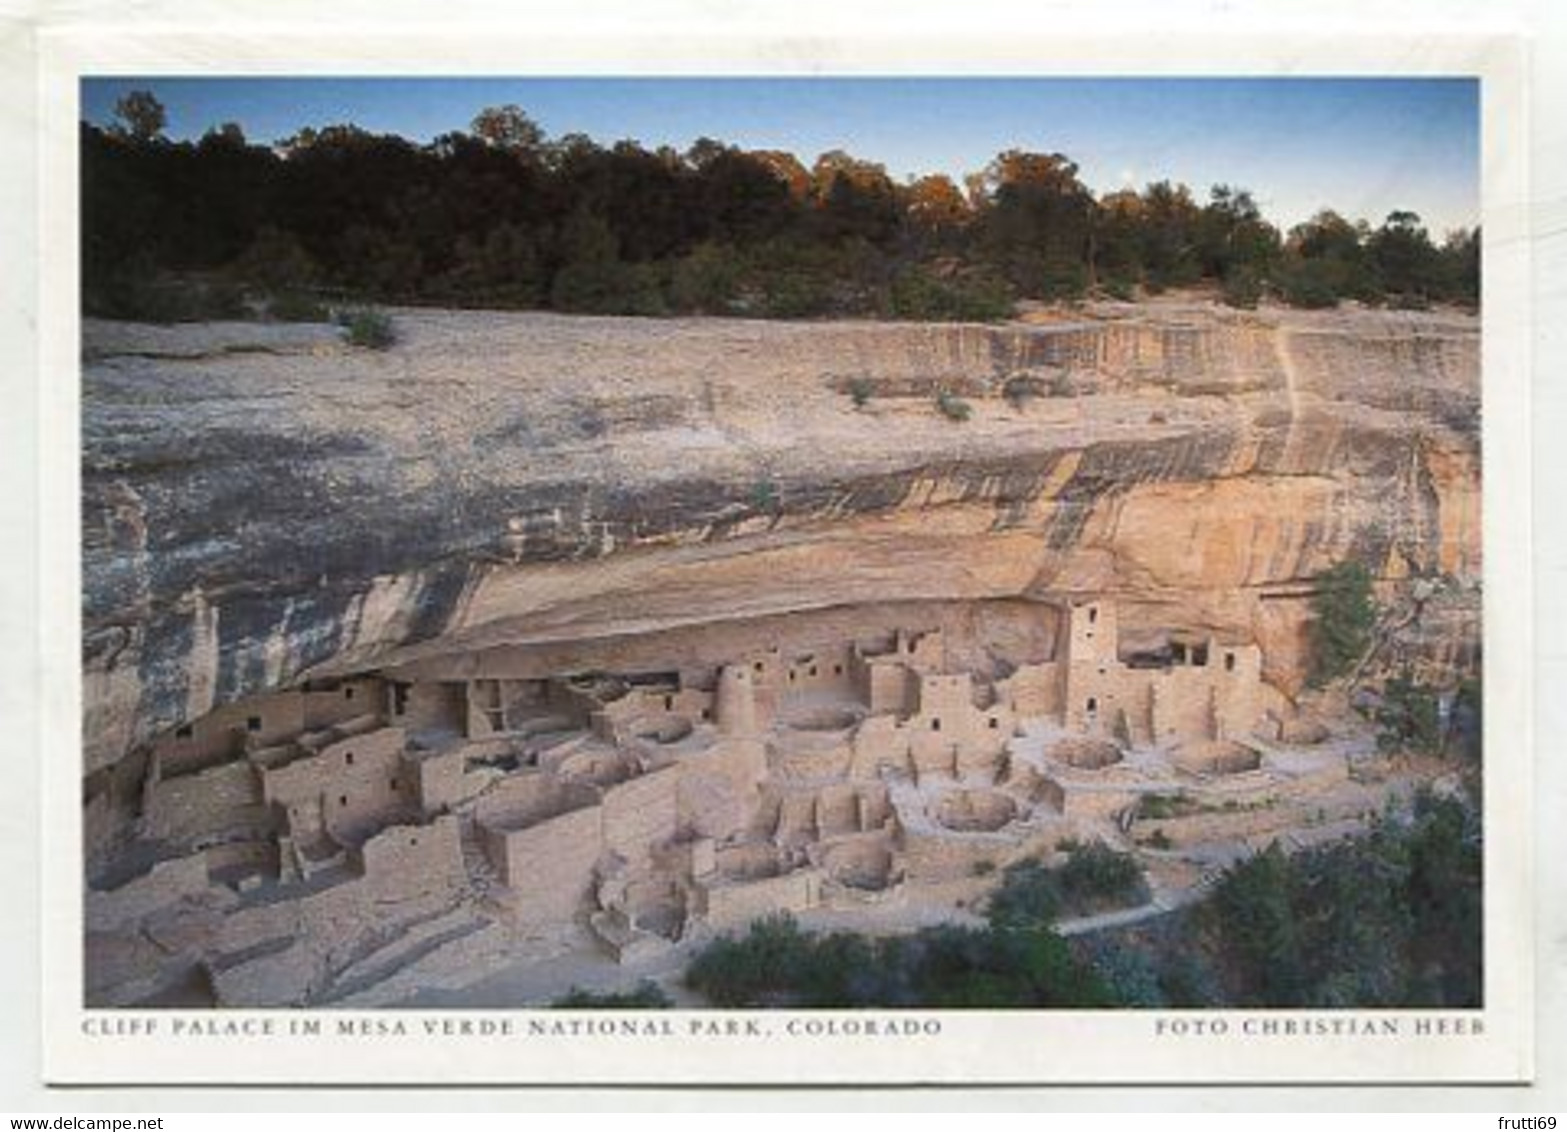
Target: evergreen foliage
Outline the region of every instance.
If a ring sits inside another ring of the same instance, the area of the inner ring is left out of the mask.
[[[1370,646],[1377,615],[1372,597],[1370,572],[1361,564],[1351,560],[1337,564],[1315,578],[1316,589],[1311,599],[1312,621],[1308,624],[1311,649],[1309,680],[1312,686],[1320,687],[1350,673]]]
[[[1218,955],[1228,1004],[1243,1006],[1314,1007],[1477,1006],[1481,995],[1481,854],[1476,813],[1463,800],[1426,793],[1417,797],[1409,823],[1384,818],[1368,835],[1286,856],[1276,845],[1231,869],[1200,913],[1198,951],[1205,947]]]
[[[674,1003],[664,990],[651,981],[645,979],[632,990],[620,992],[594,992],[574,987],[565,995],[553,1001],[551,1007],[557,1009],[665,1009],[673,1007]]]
[[[343,327],[347,340],[354,346],[376,350],[389,349],[396,341],[396,333],[391,318],[383,312],[370,308],[342,310],[336,314],[336,321]]]
[[[308,289],[369,301],[556,309],[605,314],[719,313],[784,318],[875,314],[922,320],[987,321],[1009,317],[1014,299],[1075,300],[1094,287],[1117,298],[1210,281],[1230,304],[1248,308],[1270,293],[1302,306],[1327,306],[1346,298],[1411,306],[1479,300],[1479,232],[1455,231],[1438,245],[1413,213],[1395,211],[1378,229],[1325,212],[1284,235],[1266,221],[1245,189],[1218,185],[1202,205],[1184,185],[1161,182],[1095,197],[1066,155],[1011,150],[999,155],[962,190],[944,175],[896,184],[880,166],[837,150],[822,155],[808,168],[793,155],[699,140],[684,153],[621,142],[607,148],[579,134],[550,139],[518,106],[482,109],[469,128],[422,145],[348,124],[304,130],[270,145],[252,143],[234,123],[219,124],[196,142],[168,140],[158,99],[142,90],[122,98],[114,127],[81,126],[84,309],[105,318],[188,317],[191,312],[147,290],[165,278],[221,273],[266,295]]]
[[[1382,692],[1382,700],[1374,715],[1379,727],[1378,746],[1385,750],[1405,750],[1437,754],[1444,745],[1436,691],[1415,681],[1407,672],[1386,682]]]

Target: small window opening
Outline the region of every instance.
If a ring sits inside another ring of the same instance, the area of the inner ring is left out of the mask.
[[[350,701],[354,699],[355,690],[352,686],[344,688],[344,701]]]
[[[345,764],[349,766],[354,765],[354,756],[353,752],[349,751],[345,753]]]
[[[348,805],[348,795],[340,795],[339,802],[340,806],[345,807]]]
[[[1088,619],[1090,624],[1095,624],[1097,621],[1097,607],[1090,607],[1088,611]]]
[[[389,783],[390,789],[394,791],[398,790],[400,786],[398,778],[390,778]]]
[[[796,682],[797,673],[791,669],[789,673],[789,682]]]
[[[247,730],[252,733],[262,731],[262,718],[259,716],[250,716],[247,720]]]
[[[756,661],[753,666],[755,672],[760,673],[764,670],[764,663],[761,661]]]
[[[193,726],[188,724],[179,727],[176,731],[176,737],[180,739],[190,739],[193,735]]]
[[[664,707],[666,711],[673,710],[674,704],[674,697],[667,695],[664,698]]]
[[[394,684],[393,689],[393,710],[395,715],[401,716],[407,712],[409,693],[409,686],[405,684]]]
[[[939,718],[933,718],[931,721],[931,731],[941,731],[941,722]]]
[[[1086,704],[1086,709],[1089,713],[1093,713],[1097,711],[1097,697],[1088,697]]]
[[[1235,667],[1235,655],[1232,653],[1225,653],[1225,665],[1226,671],[1234,671]]]
[[[988,718],[988,728],[992,730],[998,729],[999,723],[996,717],[993,716]]]
[[[712,713],[710,709],[706,708],[702,708],[700,714],[702,721],[710,721],[712,717]]]
[[[835,675],[843,675],[843,664],[835,664],[833,670]]]
[[[818,670],[817,666],[813,665],[808,670],[808,676],[814,677],[818,675]]]

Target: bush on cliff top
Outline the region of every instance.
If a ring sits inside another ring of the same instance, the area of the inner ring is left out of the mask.
[[[389,349],[397,340],[394,324],[390,317],[383,312],[370,308],[361,308],[337,312],[336,320],[344,329],[347,340],[354,346],[378,350]]]

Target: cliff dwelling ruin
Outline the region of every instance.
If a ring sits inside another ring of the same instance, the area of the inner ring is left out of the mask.
[[[521,955],[558,956],[584,944],[628,964],[778,911],[847,913],[949,899],[1007,863],[1077,837],[1126,837],[1145,797],[1178,797],[1208,813],[1248,813],[1261,800],[1313,796],[1347,779],[1347,758],[1323,733],[1284,743],[1285,700],[1265,681],[1257,644],[1177,632],[1126,650],[1112,600],[1075,596],[1052,602],[909,603],[577,644],[567,650],[503,645],[300,686],[228,705],[158,736],[142,754],[87,779],[86,808],[92,884],[86,904],[92,1005],[208,1002],[228,1006],[397,1003],[426,988],[470,980]]]
[[[784,910],[807,928],[891,934],[972,921],[1012,862],[1064,859],[1062,844],[1102,842],[1137,857],[1158,914],[1196,899],[1244,853],[1355,834],[1412,780],[1377,757],[1374,730],[1344,699],[1319,702],[1305,689],[1312,578],[1339,561],[1365,563],[1396,631],[1375,664],[1449,690],[1479,666],[1481,573],[1477,330],[1473,319],[1439,312],[1230,312],[1177,301],[1085,309],[1074,322],[997,326],[651,320],[400,310],[398,346],[385,355],[345,348],[330,328],[214,324],[195,330],[88,321],[83,400],[82,732],[87,1001],[96,1005],[492,1006],[549,1003],[572,988],[626,989],[651,972],[670,986],[704,942]],[[961,388],[974,413],[960,425],[933,408],[936,389]],[[1021,373],[1048,393],[1014,405],[1003,391]],[[862,406],[843,390],[856,379],[873,390]]]

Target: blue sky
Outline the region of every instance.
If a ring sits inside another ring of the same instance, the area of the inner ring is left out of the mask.
[[[83,117],[107,123],[119,96],[131,89],[151,89],[168,109],[170,136],[188,139],[223,121],[238,121],[252,140],[272,142],[301,128],[344,122],[421,141],[467,126],[479,108],[509,103],[520,105],[552,137],[579,131],[606,145],[625,138],[683,149],[703,135],[747,148],[785,149],[806,161],[834,147],[885,165],[893,176],[978,171],[1001,150],[1017,148],[1064,153],[1079,163],[1084,181],[1099,192],[1166,178],[1188,183],[1201,198],[1217,182],[1251,188],[1267,216],[1287,227],[1325,206],[1377,222],[1396,207],[1417,211],[1438,238],[1448,228],[1479,222],[1479,86],[1468,78],[1066,79],[996,78],[522,78],[120,78],[83,80]]]

